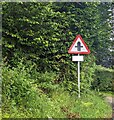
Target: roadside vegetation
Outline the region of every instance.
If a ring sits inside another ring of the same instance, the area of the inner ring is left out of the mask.
[[[100,3],[92,2],[69,2],[58,2],[49,2],[45,3],[41,2],[12,2],[14,3],[6,2],[2,2],[2,18],[3,16],[2,25],[3,32],[2,35],[2,53],[3,57],[2,74],[2,118],[88,118],[112,118],[112,109],[110,105],[104,100],[104,96],[100,93],[105,92],[114,92],[112,83],[113,81],[114,67],[112,64],[112,54],[114,53],[109,50],[112,48],[111,33],[111,25],[109,21],[112,19],[111,12],[111,4],[99,2]],[[81,98],[78,98],[77,66],[77,62],[72,62],[70,53],[68,55],[68,50],[73,41],[78,34],[80,34],[86,43],[89,48],[91,52],[89,55],[84,55],[84,60],[81,64]]]
[[[2,85],[3,93],[3,97],[2,112],[3,118],[23,118],[21,117],[30,118],[32,117],[37,118],[107,118],[107,117],[111,118],[112,113],[112,109],[110,105],[104,100],[104,96],[100,95],[100,93],[98,92],[93,91],[89,90],[85,92],[81,91],[81,98],[78,98],[78,96],[77,92],[71,91],[66,87],[62,87],[65,86],[65,83],[58,84],[54,82],[57,78],[57,74],[56,73],[48,72],[44,73],[32,72],[34,73],[30,72],[35,70],[36,69],[33,70],[33,66],[31,65],[32,67],[25,67],[25,65],[20,62],[17,68],[14,68],[4,67],[2,73],[3,71],[3,87]]]

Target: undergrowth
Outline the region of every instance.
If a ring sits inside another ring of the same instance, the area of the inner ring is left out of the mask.
[[[26,108],[25,109],[22,105],[21,107],[16,107],[10,108],[10,110],[9,112],[6,108],[5,111],[3,113],[3,118],[40,118],[111,118],[111,112],[112,114],[111,108],[103,99],[96,95],[93,94],[95,93],[88,94],[85,96],[81,96],[81,98],[79,98],[76,96],[71,96],[68,92],[61,89],[57,91],[52,93],[52,97],[50,98],[46,95],[45,94],[41,94],[39,98],[36,99],[36,101],[31,101],[30,106]]]
[[[76,92],[72,93],[66,90],[63,85],[58,84],[54,82],[57,78],[57,73],[53,72],[48,72],[42,73],[36,72],[34,70],[34,74],[31,72],[34,65],[29,68],[25,66],[24,66],[20,63],[18,67],[17,68],[3,67],[2,74],[3,74],[2,91],[2,117],[5,118],[106,118],[111,117],[112,111],[110,106],[104,101],[102,97],[99,96],[90,90],[86,93],[81,94],[81,98],[76,97],[78,96]]]

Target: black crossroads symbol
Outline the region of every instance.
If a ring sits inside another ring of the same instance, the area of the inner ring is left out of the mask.
[[[80,45],[82,44],[79,42],[77,42],[77,46],[74,47],[77,47],[77,50],[80,51],[82,50],[80,49],[84,47]]]

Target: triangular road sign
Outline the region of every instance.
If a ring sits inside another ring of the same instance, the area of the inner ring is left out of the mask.
[[[73,43],[69,49],[68,52],[70,54],[90,54],[90,50],[88,48],[86,44],[80,35],[77,35],[73,42]]]

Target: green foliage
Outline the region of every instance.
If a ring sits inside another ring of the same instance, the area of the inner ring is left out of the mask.
[[[112,109],[110,109],[111,107],[107,104],[106,103],[106,102],[101,99],[103,98],[98,97],[95,93],[91,92],[89,94],[85,94],[85,95],[80,98],[82,99],[76,100],[76,101],[74,105],[74,109],[73,107],[72,112],[76,113],[80,113],[81,118],[111,118],[112,114],[111,111],[112,113]]]
[[[56,118],[60,117],[63,118],[67,118],[71,116],[72,114],[78,117],[83,118],[89,118],[93,117],[94,118],[101,117],[105,117],[110,114],[111,110],[109,106],[105,103],[98,97],[88,90],[85,94],[81,94],[81,100],[78,100],[78,94],[76,94],[76,87],[75,89],[76,83],[72,81],[72,82],[69,81],[67,86],[71,86],[70,92],[69,94],[69,89],[66,89],[64,82],[62,84],[58,84],[54,81],[57,80],[58,76],[55,72],[50,72],[40,73],[35,70],[35,63],[34,65],[30,62],[29,61],[25,64],[22,63],[25,61],[20,61],[17,68],[3,67],[3,71],[2,76],[3,74],[2,99],[2,108],[3,118],[32,118],[51,118],[49,117]],[[82,88],[80,88],[84,90],[80,92],[82,93],[86,90]],[[95,108],[91,110],[92,106],[93,107]],[[87,80],[84,84],[87,84]],[[101,103],[102,107],[101,109],[100,105]],[[85,113],[86,109],[88,111]],[[83,83],[85,82],[81,82],[81,84]],[[84,87],[87,88],[87,86]],[[108,108],[108,113],[107,111]]]
[[[51,91],[54,91],[54,89],[57,89],[56,85],[52,85],[53,81],[56,77],[56,74],[51,72],[41,73],[37,73],[37,71],[35,71],[35,65],[33,65],[28,61],[25,65],[23,60],[18,63],[18,67],[13,67],[12,69],[9,67],[4,66],[3,69],[2,75],[3,75],[2,89],[3,93],[2,98],[2,112],[4,113],[3,116],[5,118],[25,117],[25,113],[26,115],[26,117],[40,117],[40,118],[44,117],[48,117],[48,114],[54,114],[54,116],[56,112],[52,113],[53,110],[54,112],[56,108],[57,107],[53,108],[51,106],[53,103],[49,100],[48,96],[51,96],[46,94],[45,90],[49,91],[51,95]],[[37,76],[37,80],[36,78]],[[28,63],[30,64],[27,64]]]
[[[36,94],[35,89],[37,89],[33,86],[32,85],[33,81],[34,80],[30,79],[30,75],[27,71],[26,67],[21,63],[20,63],[17,68],[13,68],[11,69],[7,67],[3,67],[2,73],[3,77],[2,87],[3,99],[3,105],[6,105],[7,107],[7,103],[10,101],[12,106],[19,106],[23,105],[25,107],[30,103],[26,102],[30,99],[31,99],[35,100]]]
[[[21,58],[23,58],[25,62],[29,60],[35,64],[35,70],[40,72],[42,71],[42,79],[44,79],[43,76],[47,76],[48,72],[52,71],[57,72],[57,76],[56,83],[61,84],[66,87],[69,91],[74,92],[72,91],[77,91],[77,64],[71,62],[71,56],[67,52],[73,40],[77,34],[81,34],[84,40],[88,45],[91,52],[90,56],[84,56],[85,61],[81,66],[81,89],[87,92],[88,88],[90,88],[94,73],[95,69],[95,62],[100,63],[99,62],[104,55],[100,54],[101,55],[98,59],[99,53],[98,51],[104,51],[105,54],[109,53],[108,49],[110,46],[110,42],[106,41],[110,38],[110,26],[107,20],[110,20],[110,17],[108,9],[110,8],[110,4],[100,3],[25,3],[22,2],[18,3],[3,3],[3,57],[7,63],[11,65],[11,67],[16,67]],[[51,86],[50,89],[53,88],[53,80],[50,82],[42,82],[42,86],[40,83],[40,87],[47,87]],[[39,75],[33,74],[35,79],[37,79]],[[102,10],[101,8],[102,5]]]
[[[108,9],[110,8],[110,4],[100,3],[25,3],[21,2],[19,3],[3,3],[3,58],[6,58],[7,63],[12,67],[17,65],[21,58],[24,58],[25,62],[29,60],[33,63],[35,63],[35,70],[40,72],[40,74],[42,70],[42,78],[51,71],[57,72],[57,78],[56,83],[60,84],[61,82],[69,91],[77,91],[77,76],[76,72],[77,66],[75,63],[71,63],[71,56],[67,52],[73,40],[77,34],[81,34],[84,40],[88,45],[91,52],[90,57],[84,56],[85,61],[82,63],[81,76],[81,83],[82,81],[81,87],[83,91],[84,88],[86,92],[90,87],[93,80],[93,76],[95,69],[95,62],[101,60],[102,56],[98,58],[99,54],[98,51],[106,51],[105,54],[109,53],[108,49],[110,46],[110,42],[106,41],[110,38],[110,26],[108,23],[107,19],[110,20],[110,17]],[[52,86],[49,88],[51,89],[53,85],[52,79],[51,82],[46,82],[46,81],[42,83],[42,87]],[[34,74],[36,80],[38,76],[36,78]],[[105,13],[105,17],[104,14],[102,14]],[[101,8],[102,5],[102,10]]]
[[[106,56],[110,56],[109,48],[112,46],[109,39],[110,37],[111,27],[109,23],[110,17],[110,11],[108,11],[110,7],[110,3],[91,3],[85,2],[69,3],[65,2],[61,3],[56,3],[28,2],[15,2],[11,3],[6,2],[2,3],[3,7],[3,21],[2,25],[3,31],[3,46],[2,44],[3,52],[3,60],[7,65],[3,67],[3,117],[26,117],[39,117],[41,118],[58,117],[58,116],[63,118],[68,117],[69,113],[64,112],[61,110],[61,106],[63,110],[65,106],[69,107],[71,104],[71,109],[66,112],[76,112],[75,115],[77,115],[80,111],[80,117],[89,117],[89,114],[93,115],[93,117],[100,117],[105,116],[104,113],[107,115],[105,110],[109,109],[105,103],[102,103],[102,100],[95,96],[91,95],[83,98],[84,99],[77,101],[73,95],[77,96],[77,63],[73,63],[71,60],[71,56],[67,52],[72,42],[77,34],[81,34],[84,40],[89,47],[91,54],[84,56],[84,62],[81,63],[81,97],[89,93],[92,83],[94,84],[94,78],[98,81],[100,73],[100,78],[105,89],[111,90],[107,88],[111,85],[109,81],[107,83],[108,87],[104,85],[103,79],[107,81],[110,75],[106,72],[107,75],[105,79],[104,70],[100,71],[96,69],[96,64],[102,64],[102,60],[107,61]],[[104,110],[98,107],[100,103],[104,106]],[[96,106],[94,111],[91,112],[91,107]],[[96,100],[94,104],[94,99],[98,99],[98,101]],[[94,71],[97,74],[94,76]],[[87,110],[89,112],[83,112]],[[100,111],[104,111],[100,114]],[[88,105],[90,108],[89,110]]]
[[[2,112],[1,111],[2,111],[0,107],[0,119],[2,118]]]
[[[86,93],[90,91],[87,90],[90,90],[92,83],[94,80],[94,74],[96,66],[95,62],[94,64],[95,59],[93,55],[92,54],[86,57],[86,55],[85,57],[84,55],[85,59],[84,61],[88,61],[89,62],[83,62],[81,65],[81,75],[80,73],[81,79],[80,77],[81,81],[81,89],[82,93]]]
[[[81,34],[83,38],[89,47],[91,51],[97,58],[97,63],[101,63],[102,59],[108,55],[109,57],[109,52],[108,48],[110,48],[111,44],[109,39],[110,35],[111,29],[109,22],[110,18],[110,11],[107,10],[111,7],[109,3],[53,3],[30,3],[32,2],[26,3],[21,2],[19,3],[3,3],[3,57],[7,56],[7,60],[12,66],[18,63],[20,57],[25,57],[26,59],[30,59],[38,64],[38,69],[42,71],[46,71],[47,69],[51,69],[58,70],[61,66],[60,62],[65,63],[65,61],[69,62],[70,57],[67,52],[69,47],[70,47],[71,43],[77,34]],[[101,54],[102,51],[106,51],[105,52]]]
[[[63,90],[65,89],[57,89],[57,90],[53,92],[51,97],[49,98],[47,95],[43,94],[42,93],[38,99],[36,99],[36,103],[34,100],[35,103],[29,104],[29,108],[21,108],[23,107],[17,108],[17,106],[10,108],[10,114],[9,111],[4,111],[3,114],[3,118],[40,118],[104,118],[111,117],[112,111],[111,107],[107,104],[99,97],[94,94],[95,93],[88,94],[81,96],[81,99],[80,99],[75,95],[71,95],[66,91]],[[33,105],[36,104],[36,106]]]
[[[97,66],[95,72],[94,80],[92,86],[93,88],[99,91],[113,91],[113,77],[114,71],[111,69],[106,68],[101,66]]]
[[[37,73],[37,79],[35,80],[35,84],[36,83],[38,88],[42,90],[42,92],[44,92],[46,94],[51,94],[52,91],[55,91],[59,86],[60,88],[59,84],[55,84],[55,80],[57,79],[57,74],[53,72],[47,72],[43,73]]]

